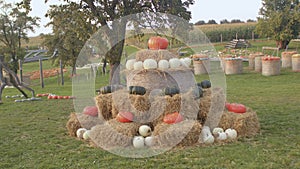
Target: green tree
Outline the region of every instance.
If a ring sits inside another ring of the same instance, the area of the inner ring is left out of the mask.
[[[258,23],[256,28],[256,32],[260,35],[264,37],[271,37],[276,41],[277,47],[281,49],[285,49],[289,43],[293,38],[296,38],[299,33],[300,29],[300,5],[299,0],[263,0],[263,5],[259,13],[261,15],[258,19]]]
[[[96,27],[103,26],[107,26],[103,36],[109,37],[107,38],[111,46],[110,50],[105,54],[105,57],[109,63],[111,68],[110,75],[110,83],[120,83],[118,78],[115,82],[112,82],[112,75],[116,72],[117,74],[123,50],[125,40],[126,28],[127,24],[131,21],[124,19],[124,16],[127,16],[131,14],[135,14],[143,12],[166,12],[183,18],[190,21],[191,14],[188,10],[189,5],[193,4],[195,0],[151,0],[153,1],[145,0],[83,0],[75,1],[71,2],[71,0],[64,0],[67,5],[75,2],[78,6],[78,11],[87,11],[89,15],[88,19]],[[149,22],[150,17],[145,17],[145,22]],[[161,18],[160,22],[168,19],[166,18]],[[139,23],[139,26],[143,25],[145,23]]]
[[[1,9],[0,14],[0,41],[2,42],[0,45],[1,49],[0,53],[6,56],[6,60],[12,61],[12,69],[16,74],[18,67],[18,60],[23,59],[25,50],[23,49],[21,44],[21,40],[29,41],[27,34],[30,31],[34,32],[34,27],[40,25],[38,24],[39,18],[37,17],[32,17],[28,15],[31,9],[30,6],[30,0],[25,0],[20,3],[16,4],[6,3],[0,0],[0,5]]]
[[[84,10],[85,9],[77,10],[80,8],[78,4],[72,2],[66,5],[52,5],[50,9],[47,13],[46,16],[52,20],[46,26],[52,26],[53,32],[52,34],[44,35],[44,45],[47,46],[51,54],[52,53],[57,52],[57,55],[53,58],[53,64],[58,65],[61,59],[63,63],[63,67],[67,65],[72,67],[72,75],[76,73],[76,63],[79,54],[85,43],[90,37],[91,34],[95,31],[92,23],[88,22],[89,12]]]

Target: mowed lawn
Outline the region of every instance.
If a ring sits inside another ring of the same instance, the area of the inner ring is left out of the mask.
[[[257,112],[261,125],[261,133],[255,137],[241,139],[234,143],[223,145],[214,145],[202,147],[192,147],[184,149],[175,149],[154,157],[142,159],[134,159],[121,157],[110,153],[98,148],[90,147],[87,143],[68,136],[67,131],[65,126],[68,119],[69,114],[74,111],[72,100],[48,100],[44,97],[43,101],[33,102],[15,103],[13,99],[3,98],[4,104],[0,105],[0,158],[0,168],[70,168],[74,169],[79,168],[112,168],[300,168],[300,74],[293,72],[289,69],[282,70],[281,76],[265,77],[260,74],[248,70],[245,64],[244,74],[240,75],[236,75],[226,76],[227,86],[227,100],[230,102],[237,102],[242,103],[252,108]],[[58,95],[72,95],[72,84],[70,79],[66,78],[65,86],[57,85],[57,77],[53,77],[45,80],[45,88],[43,89],[38,85],[38,81],[34,81],[32,87],[39,93],[54,93]],[[102,86],[107,84],[108,76],[104,76],[98,75],[97,86]],[[19,94],[16,89],[5,89],[2,96]],[[197,81],[209,78],[205,76],[196,76]]]

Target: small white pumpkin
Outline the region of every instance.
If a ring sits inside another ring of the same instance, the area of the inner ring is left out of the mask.
[[[150,127],[147,125],[143,125],[139,127],[139,133],[140,135],[145,137],[150,136],[152,131]]]
[[[158,64],[158,68],[163,69],[168,69],[169,67],[170,66],[168,61],[166,60],[160,60]]]
[[[212,135],[215,135],[221,132],[224,132],[224,129],[217,127],[218,128],[214,128],[212,133],[214,134]]]
[[[138,61],[134,63],[134,68],[132,69],[137,70],[142,70],[143,68],[143,62],[142,61]]]
[[[225,132],[220,132],[216,135],[219,135],[217,136],[217,140],[218,140],[222,141],[227,139],[227,136]]]
[[[230,129],[226,129],[225,132],[227,135],[228,139],[233,140],[237,138],[237,131],[234,129],[228,128]]]
[[[180,67],[181,65],[181,61],[177,58],[173,58],[169,60],[170,68],[175,69]]]
[[[76,131],[76,135],[77,137],[82,139],[83,138],[83,134],[88,130],[84,128],[80,128]]]
[[[133,145],[134,147],[139,149],[144,147],[145,145],[145,140],[143,136],[135,136],[133,139]]]
[[[183,60],[188,67],[190,67],[192,62],[191,58],[184,58]]]
[[[89,138],[90,130],[86,130],[83,135],[83,139],[86,140],[90,139]]]
[[[156,69],[158,66],[156,60],[152,59],[146,59],[143,63],[144,69]]]
[[[154,137],[150,136],[149,136],[145,138],[145,145],[149,147],[153,146],[154,144]]]
[[[214,143],[215,138],[214,137],[214,136],[210,134],[211,135],[205,135],[207,136],[203,137],[203,143],[207,144],[211,144]]]
[[[135,59],[131,59],[127,61],[126,64],[126,69],[131,70],[135,69],[134,68],[134,63],[137,61]]]

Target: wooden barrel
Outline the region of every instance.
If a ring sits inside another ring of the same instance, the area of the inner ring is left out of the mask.
[[[296,72],[300,72],[300,54],[294,54],[292,57],[292,70]]]
[[[280,57],[263,57],[262,60],[262,75],[267,76],[280,75],[280,71],[281,65]]]
[[[285,68],[291,68],[292,66],[292,57],[295,53],[296,54],[298,53],[295,51],[289,51],[287,52],[282,52],[281,56],[282,62],[282,67]]]
[[[229,75],[232,74],[242,74],[243,72],[243,68],[242,59],[238,58],[226,58],[225,61],[225,74]]]

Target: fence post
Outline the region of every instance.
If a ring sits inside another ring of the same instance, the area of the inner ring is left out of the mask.
[[[42,63],[42,59],[39,59],[40,75],[40,79],[41,87],[44,88],[44,84],[43,73]]]
[[[223,35],[221,33],[220,38],[221,44],[223,41]]]
[[[64,81],[63,68],[62,59],[60,59],[60,66],[61,80],[61,85],[63,86],[64,85]]]

